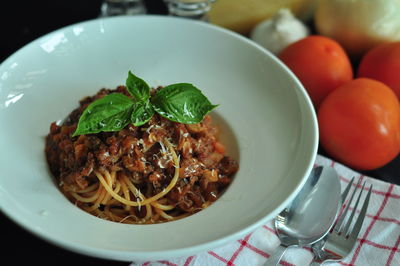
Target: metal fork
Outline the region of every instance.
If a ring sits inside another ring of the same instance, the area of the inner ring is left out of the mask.
[[[357,240],[358,235],[361,229],[368,207],[372,188],[372,184],[369,188],[356,221],[354,222],[356,211],[365,187],[365,181],[360,190],[361,178],[359,180],[346,205],[345,206],[345,201],[355,179],[353,178],[342,194],[342,208],[339,210],[344,210],[338,218],[330,233],[322,240],[312,246],[313,251],[316,256],[311,264],[312,266],[317,265],[325,261],[336,261],[341,260],[350,254]],[[354,197],[359,190],[357,199],[350,214],[349,213],[349,207],[352,205]],[[351,215],[347,218],[348,214]]]

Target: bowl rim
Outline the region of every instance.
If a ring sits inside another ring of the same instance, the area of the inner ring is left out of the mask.
[[[189,23],[228,35],[257,49],[268,55],[288,76],[290,76],[296,85],[296,89],[304,99],[304,105],[312,121],[312,126],[311,133],[314,135],[312,145],[309,150],[309,157],[308,164],[304,168],[304,173],[302,178],[290,195],[277,207],[273,213],[267,214],[261,219],[257,219],[234,233],[217,239],[193,246],[177,249],[167,249],[160,251],[148,251],[116,250],[105,249],[89,247],[75,242],[66,241],[62,239],[58,239],[45,231],[34,228],[22,220],[18,215],[3,208],[0,209],[7,217],[27,231],[38,237],[59,247],[81,254],[99,258],[124,261],[129,261],[139,258],[145,260],[164,259],[182,256],[195,254],[202,251],[220,246],[230,241],[234,241],[247,234],[269,221],[273,217],[292,200],[300,190],[306,181],[308,175],[313,167],[317,155],[319,134],[318,133],[318,123],[313,105],[305,89],[301,83],[291,70],[286,66],[273,54],[260,45],[245,37],[237,33],[219,26],[199,21],[189,20],[182,18],[159,15],[139,15],[130,17],[128,16],[106,17],[96,18],[75,23],[65,26],[45,34],[26,44],[7,57],[4,61],[0,62],[0,67],[6,65],[16,56],[21,53],[30,46],[35,45],[41,40],[56,33],[64,31],[80,25],[84,25],[101,22],[101,21],[134,20],[142,19],[147,20],[177,20]]]

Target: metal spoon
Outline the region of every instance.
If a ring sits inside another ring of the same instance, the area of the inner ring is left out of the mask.
[[[328,232],[332,226],[340,206],[340,184],[338,176],[336,172],[333,168],[320,166],[313,169],[302,189],[289,206],[282,211],[275,219],[275,226],[278,236],[281,240],[281,244],[263,266],[277,265],[284,253],[287,247],[292,246],[300,246],[311,245],[324,237]]]

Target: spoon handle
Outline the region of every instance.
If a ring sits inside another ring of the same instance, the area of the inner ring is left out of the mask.
[[[277,248],[274,252],[268,259],[265,263],[264,266],[274,266],[278,265],[278,264],[280,260],[284,254],[287,248],[281,245],[277,247]]]

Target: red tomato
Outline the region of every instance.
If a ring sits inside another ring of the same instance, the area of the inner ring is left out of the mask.
[[[400,99],[400,42],[394,42],[380,45],[374,48],[365,54],[360,63],[358,70],[358,77],[365,77],[375,79],[380,81],[384,83],[392,89],[393,89],[399,99]]]
[[[349,82],[341,86],[334,91],[323,101],[318,112],[318,118],[320,134],[320,143],[329,155],[336,159],[353,168],[363,170],[371,170],[385,165],[397,156],[400,150],[400,107],[398,99],[391,89],[382,83],[371,79],[360,78]]]
[[[342,47],[335,41],[329,38],[321,36],[309,36],[290,45],[279,54],[279,58],[292,70],[302,83],[308,93],[316,108],[328,94],[339,86],[349,81],[353,78],[353,70],[349,59]]]

